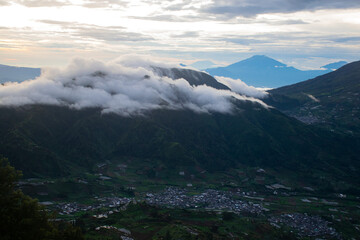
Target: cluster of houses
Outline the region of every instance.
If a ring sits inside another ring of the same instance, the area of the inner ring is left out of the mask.
[[[279,228],[283,225],[295,229],[297,233],[300,237],[308,237],[327,236],[331,236],[332,238],[336,238],[340,239],[339,235],[334,228],[330,227],[328,222],[324,220],[318,216],[310,216],[306,214],[296,213],[290,214],[283,214],[279,216],[274,216],[269,219],[271,225],[275,226],[275,227]]]
[[[261,205],[248,201],[240,200],[244,197],[251,199],[259,199],[254,197],[255,193],[237,191],[233,192],[209,189],[197,194],[191,193],[189,189],[174,187],[167,187],[164,191],[156,193],[147,193],[144,200],[135,200],[134,198],[110,197],[95,197],[96,203],[91,205],[84,205],[76,203],[60,203],[55,205],[61,215],[66,215],[75,213],[81,211],[93,211],[101,209],[109,209],[101,214],[92,216],[96,218],[106,218],[111,214],[125,209],[132,202],[144,201],[148,204],[154,206],[187,209],[203,209],[211,211],[230,211],[238,214],[246,212],[259,215],[268,210]],[[273,216],[269,218],[270,224],[278,228],[285,226],[294,229],[300,237],[309,237],[328,236],[340,239],[340,235],[330,226],[328,222],[317,216],[310,216],[306,214],[295,213],[285,214],[277,216]],[[102,226],[96,230],[114,228],[109,226]],[[131,239],[130,234],[123,236]]]
[[[129,198],[123,197],[125,198],[115,197],[107,197],[101,198],[95,197],[96,203],[92,205],[88,205],[75,203],[60,203],[55,206],[55,207],[59,212],[60,215],[67,215],[82,211],[84,211],[84,212],[97,210],[103,208],[114,208],[123,207],[127,205],[134,200],[132,199],[134,198]],[[94,215],[95,217],[100,218],[106,218],[108,214],[112,214],[114,212],[112,211],[108,211],[108,212],[104,214]]]
[[[162,192],[154,194],[148,193],[146,196],[146,202],[150,205],[162,206],[178,208],[204,208],[210,210],[224,210],[231,211],[235,213],[247,212],[250,213],[259,214],[265,210],[260,204],[256,204],[249,202],[244,201],[234,198],[235,194],[228,192],[209,189],[199,194],[192,195],[187,193],[189,192],[186,189],[173,187],[168,187]]]
[[[247,197],[246,193],[237,193],[209,189],[199,194],[189,194],[188,190],[182,188],[168,187],[163,192],[157,193],[147,193],[144,201],[150,205],[163,207],[184,208],[182,209],[198,208],[210,210],[214,211],[221,210],[231,211],[235,213],[247,212],[250,213],[259,214],[266,209],[259,204],[254,203],[237,199],[236,198],[243,194]],[[55,207],[59,212],[60,215],[67,215],[82,211],[86,212],[89,211],[93,211],[105,208],[111,208],[112,210],[102,214],[94,215],[97,218],[107,218],[108,215],[116,211],[120,208],[125,208],[131,202],[135,202],[134,198],[108,197],[98,198],[100,197],[95,197],[96,203],[89,205],[75,203],[60,203],[55,205]]]

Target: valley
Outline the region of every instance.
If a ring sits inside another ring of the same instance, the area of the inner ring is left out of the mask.
[[[153,166],[149,164],[130,159],[116,163],[106,162],[97,164],[93,171],[71,177],[48,179],[29,179],[21,181],[20,188],[25,192],[37,198],[50,209],[59,212],[59,219],[73,220],[87,232],[89,240],[105,235],[110,239],[118,239],[120,235],[124,239],[161,239],[168,235],[190,239],[226,239],[230,238],[245,239],[270,239],[276,237],[280,239],[314,239],[320,237],[328,239],[347,239],[358,234],[360,215],[360,200],[357,193],[349,191],[345,193],[339,189],[332,191],[313,185],[304,178],[303,182],[292,181],[285,171],[282,175],[274,171],[257,168],[244,168],[210,174],[205,171],[190,172],[181,168],[174,170],[159,170],[149,175],[146,170]],[[336,179],[323,179],[324,182],[331,181],[336,185]]]

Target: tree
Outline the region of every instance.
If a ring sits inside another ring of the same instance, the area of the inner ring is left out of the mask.
[[[81,231],[67,223],[56,223],[50,220],[55,217],[50,214],[34,199],[26,195],[20,190],[16,188],[16,183],[21,176],[21,172],[15,170],[9,163],[7,159],[0,158],[0,235],[2,240],[40,240],[83,239]],[[59,228],[60,224],[63,227]]]

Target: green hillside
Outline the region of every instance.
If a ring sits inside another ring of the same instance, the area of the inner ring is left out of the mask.
[[[276,89],[270,91],[270,98],[265,100],[268,103],[289,115],[294,117],[306,123],[314,124],[335,131],[348,134],[360,135],[360,61],[348,64],[341,68],[335,71],[304,82]]]
[[[0,132],[2,136],[0,144],[0,153],[9,158],[13,165],[24,172],[25,176],[62,176],[92,168],[97,163],[128,158],[145,159],[158,162],[168,167],[187,166],[204,169],[213,172],[233,168],[239,165],[266,167],[308,173],[315,169],[334,174],[338,177],[352,181],[351,174],[358,174],[357,148],[352,146],[359,146],[357,140],[323,131],[316,130],[286,116],[275,110],[258,108],[251,103],[238,103],[239,110],[235,115],[213,114],[197,114],[190,111],[178,111],[160,110],[149,113],[145,116],[127,118],[112,114],[102,115],[98,109],[92,109],[77,111],[66,108],[49,106],[36,106],[20,108],[0,108]]]

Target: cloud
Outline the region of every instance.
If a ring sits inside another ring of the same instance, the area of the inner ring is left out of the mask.
[[[171,37],[176,38],[197,38],[201,35],[197,32],[193,31],[187,31],[179,34],[175,34],[171,35]]]
[[[183,22],[181,23],[188,22],[193,22],[200,21],[206,19],[206,18],[199,17],[192,15],[181,16],[177,16],[170,14],[155,14],[157,15],[143,16],[131,16],[128,18],[143,20],[165,22]]]
[[[56,7],[69,5],[71,4],[69,1],[65,0],[14,0],[10,2],[12,2],[23,5],[27,7]]]
[[[153,40],[153,38],[140,33],[130,32],[125,31],[120,29],[108,28],[93,28],[83,27],[79,27],[77,28],[73,28],[76,32],[74,35],[76,36],[95,39],[99,40],[110,41],[126,41],[135,42],[140,41]]]
[[[342,43],[354,42],[358,42],[360,41],[360,37],[358,36],[354,37],[344,37],[332,39],[332,41]]]
[[[68,30],[70,35],[75,37],[88,38],[104,41],[114,42],[121,41],[133,42],[142,41],[153,40],[152,36],[145,35],[141,33],[127,31],[124,27],[120,26],[112,26],[104,27],[96,25],[88,24],[83,24],[75,22],[69,22],[49,20],[37,20],[39,22],[51,25],[55,25],[59,26],[63,29]]]
[[[0,0],[0,6],[7,6],[11,4],[7,1]]]
[[[312,11],[326,9],[345,9],[357,7],[360,7],[360,2],[357,0],[339,0],[335,1],[323,0],[270,0],[260,0],[256,1],[250,0],[244,0],[240,1],[236,0],[213,0],[211,4],[201,10],[202,12],[215,14],[224,17],[231,18],[239,16],[250,17],[255,16],[259,14],[272,13],[289,13],[301,11]]]
[[[223,77],[216,76],[215,78],[218,82],[223,84],[230,88],[233,92],[243,95],[250,96],[248,97],[260,98],[260,99],[265,97],[269,94],[266,91],[262,90],[259,89],[252,86],[249,86],[245,83],[239,79],[235,80],[231,78]]]
[[[200,113],[209,113],[213,112],[226,113],[232,113],[235,109],[234,100],[249,101],[268,107],[262,101],[237,94],[228,90],[218,90],[204,85],[198,86],[191,86],[185,79],[178,79],[174,80],[166,77],[160,77],[153,72],[151,67],[160,63],[134,56],[125,56],[108,63],[93,60],[75,59],[70,65],[63,69],[45,69],[40,77],[20,83],[6,83],[0,86],[0,106],[18,106],[36,104],[42,104],[64,106],[74,109],[93,108],[101,108],[103,113],[115,113],[124,116],[140,115],[155,109],[188,109]],[[159,64],[163,67],[167,64]]]
[[[89,8],[116,8],[120,7],[122,8],[127,7],[127,6],[129,3],[129,1],[115,0],[85,0],[84,2],[83,0],[82,6]]]

